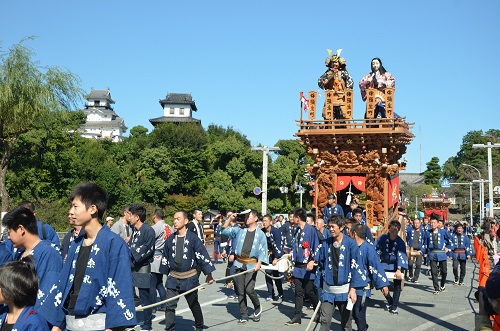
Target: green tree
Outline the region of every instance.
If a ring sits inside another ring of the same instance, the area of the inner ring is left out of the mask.
[[[432,157],[430,161],[427,164],[426,162],[427,168],[424,172],[425,182],[425,184],[432,185],[440,185],[440,180],[443,174],[440,166],[439,165],[439,158],[437,157]]]
[[[28,131],[36,120],[43,114],[50,111],[72,109],[81,98],[83,92],[80,88],[80,79],[69,71],[58,67],[43,67],[33,60],[34,52],[22,42],[13,46],[6,52],[2,51],[0,58],[0,144],[1,148],[0,171],[0,192],[2,200],[2,210],[6,211],[9,206],[9,197],[6,185],[6,176],[14,147],[20,135]]]

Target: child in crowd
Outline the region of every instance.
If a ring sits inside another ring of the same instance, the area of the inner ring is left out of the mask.
[[[37,296],[38,288],[38,278],[35,271],[33,257],[27,256],[18,261],[11,261],[0,267],[0,305],[0,330],[13,330],[22,331],[33,330],[48,331],[49,329],[46,321],[34,308]]]

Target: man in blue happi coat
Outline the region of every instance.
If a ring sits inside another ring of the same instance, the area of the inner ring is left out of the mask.
[[[386,306],[390,313],[395,314],[399,314],[397,309],[402,288],[402,281],[404,277],[403,270],[408,269],[408,261],[406,253],[406,245],[402,238],[398,234],[401,229],[401,225],[398,221],[394,220],[389,223],[389,232],[380,236],[375,243],[375,248],[380,257],[381,263],[385,271],[394,272],[394,289],[393,298],[389,293],[386,297],[388,303]]]
[[[234,265],[236,273],[240,273],[250,269],[254,269],[254,272],[250,272],[237,276],[238,298],[241,316],[238,323],[243,324],[247,322],[250,318],[256,322],[260,321],[262,310],[259,298],[255,290],[255,284],[257,272],[260,268],[262,263],[268,264],[269,260],[266,236],[264,232],[257,227],[258,213],[256,210],[252,209],[246,212],[246,228],[234,227],[229,227],[229,220],[226,220],[223,226],[222,235],[225,235],[232,240],[232,253],[229,259],[234,259]],[[247,298],[247,294],[253,305],[254,311],[252,315],[248,316]]]
[[[335,194],[331,194],[326,198],[328,198],[328,202],[323,209],[323,218],[324,220],[328,220],[331,215],[336,214],[343,216],[344,216],[344,212],[341,206],[336,203],[336,196]]]
[[[358,246],[359,253],[356,259],[358,265],[357,272],[360,273],[362,279],[368,283],[372,282],[377,290],[381,290],[382,294],[386,297],[389,293],[389,282],[374,246],[368,243],[365,239],[365,227],[361,224],[353,224],[350,230],[350,234]],[[371,288],[368,286],[361,290],[360,289],[356,290],[357,299],[352,311],[354,319],[356,323],[358,331],[365,331],[368,329],[368,325],[366,321],[366,309],[367,311],[366,298],[371,297]]]
[[[426,234],[426,232],[421,225],[421,222],[419,218],[415,218],[412,226],[408,227],[406,231],[406,242],[408,247],[410,247],[410,254],[408,263],[409,267],[408,272],[408,280],[416,284],[419,284],[419,277],[422,263],[423,259],[424,245],[425,245],[424,241]]]
[[[34,214],[28,209],[22,206],[18,206],[4,216],[2,223],[7,229],[10,241],[17,250],[14,260],[19,260],[23,257],[31,255],[34,259],[35,268],[39,281],[38,292],[35,307],[38,308],[49,292],[52,286],[57,280],[62,268],[62,258],[60,253],[49,241],[39,239],[37,231],[37,222]]]
[[[355,241],[344,233],[346,223],[344,217],[340,215],[332,215],[328,222],[328,226],[331,236],[326,239],[322,244],[317,255],[318,265],[317,276],[315,280],[315,285],[321,289],[321,313],[320,318],[321,326],[320,331],[325,331],[330,330],[331,321],[336,306],[339,311],[341,316],[341,330],[352,330],[352,316],[351,311],[347,308],[349,300],[355,305],[357,299],[356,289],[361,290],[367,285],[366,281],[362,279],[362,272],[358,272],[358,264],[356,261],[358,254],[358,247]]]
[[[199,286],[199,279],[198,272],[203,272],[206,276],[206,283],[211,284],[214,282],[212,275],[215,268],[212,263],[209,255],[201,240],[196,233],[187,230],[187,225],[189,221],[188,215],[186,211],[180,210],[174,214],[174,227],[176,231],[166,239],[160,268],[160,272],[167,275],[166,287],[167,289],[167,300],[187,291]],[[198,290],[185,295],[186,300],[195,320],[195,329],[199,331],[203,330],[204,321],[202,311],[198,299]],[[171,331],[175,330],[175,312],[179,299],[179,298],[166,303],[165,318],[165,331]]]
[[[452,245],[454,248],[452,252],[454,281],[454,285],[464,285],[463,281],[466,273],[466,263],[467,259],[471,258],[473,251],[470,238],[464,233],[464,227],[462,223],[458,222],[455,226],[455,230],[452,236]],[[457,271],[460,266],[460,275]]]
[[[424,257],[428,256],[429,258],[434,289],[433,294],[438,294],[445,290],[445,285],[447,274],[447,260],[448,258],[447,253],[452,249],[453,249],[451,237],[448,231],[445,230],[438,227],[438,216],[433,214],[430,217],[430,230],[426,232]],[[438,277],[438,267],[441,275],[441,279],[440,284]]]
[[[132,287],[132,279],[130,267],[130,252],[124,240],[110,230],[107,226],[103,226],[101,221],[107,206],[108,199],[106,191],[92,183],[80,183],[75,188],[70,196],[71,206],[68,216],[73,219],[76,225],[81,225],[85,233],[74,240],[71,245],[58,280],[51,288],[39,311],[53,327],[51,331],[59,331],[65,328],[70,331],[87,329],[96,330],[108,330],[134,326],[137,325]]]
[[[318,303],[318,297],[314,287],[314,283],[316,272],[316,263],[318,251],[320,246],[317,230],[306,222],[306,211],[302,208],[297,208],[294,212],[294,220],[297,226],[293,233],[292,242],[292,260],[294,264],[293,274],[295,290],[295,307],[293,319],[284,324],[289,325],[294,325],[301,324],[303,301],[304,296],[308,298],[313,306],[316,307]]]
[[[281,233],[278,228],[274,227],[272,223],[273,220],[271,215],[267,214],[268,215],[263,216],[263,230],[266,235],[267,242],[267,246],[269,257],[269,264],[276,265],[278,261],[283,255],[283,249],[282,242]],[[275,278],[266,277],[266,283],[269,295],[266,301],[275,301],[282,302],[283,298],[283,293],[282,278],[278,278],[281,276],[277,270],[266,270],[266,273]],[[273,281],[276,285],[278,296],[276,297],[274,292]]]
[[[129,245],[131,254],[130,258],[132,273],[133,286],[138,288],[140,303],[143,307],[153,304],[151,284],[152,280],[151,269],[151,262],[153,262],[154,252],[154,248],[156,237],[155,232],[152,227],[146,223],[146,211],[145,207],[139,204],[132,204],[129,206],[130,216],[129,221],[134,230]],[[144,322],[140,330],[152,330],[152,308],[148,308],[144,310]]]

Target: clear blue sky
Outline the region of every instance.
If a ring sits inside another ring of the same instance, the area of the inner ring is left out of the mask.
[[[254,145],[273,146],[279,139],[293,139],[299,117],[299,92],[317,89],[317,79],[325,70],[324,61],[328,50],[342,48],[348,69],[355,82],[354,118],[363,118],[365,106],[360,97],[357,85],[362,76],[370,71],[370,62],[373,57],[380,57],[385,68],[396,77],[395,111],[415,124],[414,133],[416,137],[407,150],[408,172],[418,172],[434,156],[438,156],[441,163],[458,152],[462,138],[468,131],[498,128],[499,113],[500,43],[500,0],[487,0],[474,2],[460,0],[404,1],[160,1],[4,1],[0,7],[0,39],[3,51],[26,36],[37,35],[38,39],[28,44],[34,49],[41,64],[64,66],[81,77],[84,90],[110,88],[116,111],[130,128],[139,124],[153,130],[148,120],[164,115],[159,102],[169,92],[192,94],[198,107],[195,117],[201,119],[205,128],[211,123],[235,128],[248,137]]]

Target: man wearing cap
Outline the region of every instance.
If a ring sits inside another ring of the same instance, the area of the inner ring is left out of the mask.
[[[332,194],[328,195],[328,202],[325,206],[323,210],[323,217],[326,221],[333,214],[337,214],[343,216],[344,218],[344,213],[342,207],[336,203],[336,196],[335,194]]]
[[[246,223],[248,228],[232,227],[228,227],[230,220],[226,218],[223,228],[222,234],[233,240],[233,246],[232,250],[235,254],[230,257],[230,259],[235,258],[234,264],[237,274],[253,268],[254,272],[250,272],[237,276],[238,296],[241,317],[238,323],[242,324],[247,322],[249,319],[246,296],[248,295],[254,307],[254,312],[250,317],[255,322],[260,321],[260,316],[262,312],[262,308],[260,304],[259,297],[255,290],[255,284],[257,272],[260,268],[262,263],[269,264],[266,234],[257,227],[258,212],[252,209],[246,212],[247,214]]]
[[[109,216],[107,217],[106,218],[106,223],[109,229],[110,228],[111,228],[113,224],[114,220],[114,218]]]
[[[454,285],[464,285],[463,281],[466,273],[466,260],[472,256],[472,247],[471,242],[468,236],[464,234],[463,224],[459,222],[455,225],[455,232],[452,236],[453,246],[454,248],[452,252],[454,281]],[[460,265],[460,276],[458,273],[458,268]]]
[[[410,246],[410,254],[408,263],[409,265],[408,276],[410,281],[416,284],[420,284],[418,280],[420,273],[423,257],[423,250],[424,244],[425,232],[422,228],[420,218],[416,217],[413,222],[413,226],[407,228],[406,233],[406,243],[409,248]]]

